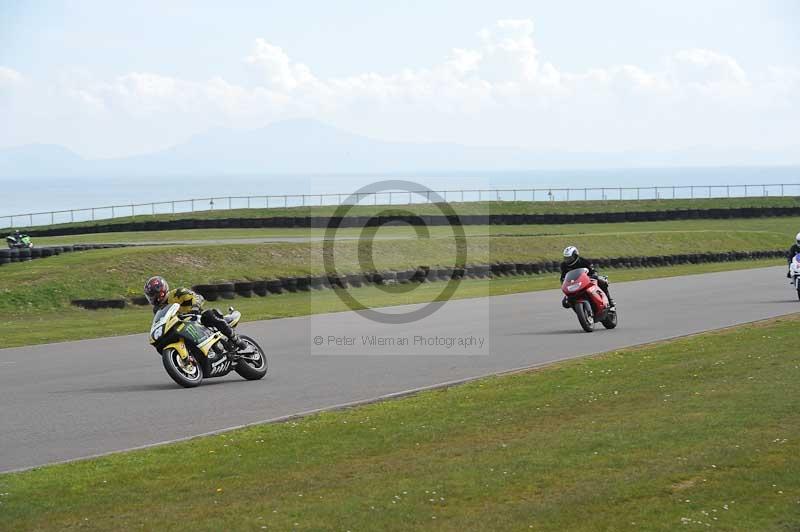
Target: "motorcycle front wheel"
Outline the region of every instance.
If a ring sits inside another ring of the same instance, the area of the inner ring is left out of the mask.
[[[186,388],[196,387],[203,381],[203,374],[202,369],[197,361],[191,355],[185,359],[181,358],[177,350],[171,348],[162,351],[162,359],[164,367],[169,376],[179,385]]]
[[[593,332],[594,328],[594,323],[593,319],[589,313],[586,308],[586,304],[582,303],[578,303],[574,308],[576,314],[579,322],[581,326],[585,332]]]
[[[601,322],[606,329],[613,329],[617,327],[618,322],[618,318],[616,310],[612,312],[609,312],[605,319]]]
[[[256,341],[249,337],[241,334],[240,337],[248,346],[248,351],[252,351],[252,354],[243,354],[241,359],[237,363],[235,370],[240,376],[248,380],[258,380],[262,378],[267,374],[268,368],[267,358],[263,350]]]

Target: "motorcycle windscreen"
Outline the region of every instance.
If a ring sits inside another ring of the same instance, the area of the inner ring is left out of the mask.
[[[154,316],[152,323],[153,326],[162,320],[166,314],[170,311],[171,307],[169,306],[165,306],[165,307],[157,311],[155,315]]]
[[[564,282],[572,282],[577,280],[584,274],[589,272],[586,268],[578,268],[570,271],[565,275]]]

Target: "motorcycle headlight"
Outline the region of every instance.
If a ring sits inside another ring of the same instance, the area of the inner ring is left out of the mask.
[[[573,292],[579,289],[580,287],[580,285],[578,284],[574,284],[567,287],[567,289],[568,291]]]
[[[153,340],[157,341],[163,334],[163,325],[157,329],[153,332],[152,336]]]

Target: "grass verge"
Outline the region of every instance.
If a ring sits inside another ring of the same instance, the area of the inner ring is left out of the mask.
[[[466,236],[544,236],[559,235],[570,236],[594,234],[645,233],[673,233],[677,232],[696,233],[699,238],[703,238],[703,233],[740,232],[771,233],[773,237],[778,236],[791,243],[800,225],[800,217],[778,217],[725,220],[692,220],[648,222],[585,224],[463,226]],[[238,239],[266,239],[285,238],[320,239],[326,234],[324,229],[283,228],[255,228],[251,229],[198,229],[108,233],[34,238],[38,246],[84,243],[123,243],[201,241],[228,241]],[[376,231],[368,229],[364,235],[374,235],[380,238],[417,238],[414,229],[407,226],[387,226]],[[434,226],[427,228],[431,237],[447,237],[453,235],[450,227]],[[361,236],[361,230],[344,228],[336,232],[337,238],[355,238]]]
[[[800,320],[796,316],[553,365],[545,369],[486,379],[397,400],[316,415],[290,422],[260,426],[168,446],[0,476],[2,527],[11,530],[47,529],[270,530],[598,530],[664,530],[708,528],[731,530],[796,530],[800,524],[800,417],[793,399],[800,391],[800,361],[793,343]]]
[[[4,265],[0,271],[0,311],[24,313],[67,308],[71,299],[124,297],[140,293],[145,280],[155,274],[163,275],[175,286],[221,281],[272,278],[283,276],[324,273],[321,242],[296,243],[160,246],[84,251],[23,263]],[[527,262],[559,259],[565,244],[577,245],[585,256],[597,258],[637,255],[655,255],[723,251],[747,251],[783,248],[787,239],[783,233],[766,230],[737,230],[732,220],[727,230],[695,231],[691,230],[641,231],[564,235],[467,236],[467,263],[510,262]],[[336,268],[341,274],[363,271],[358,257],[371,257],[377,270],[414,268],[420,265],[437,266],[453,265],[456,255],[456,239],[435,236],[430,238],[391,240],[337,240],[334,249]]]
[[[451,207],[459,214],[564,214],[643,211],[726,209],[753,207],[800,207],[800,197],[750,197],[745,198],[681,199],[639,200],[545,201],[506,201],[450,202]],[[160,221],[180,219],[254,218],[277,217],[332,216],[336,210],[337,206],[320,206],[316,207],[292,207],[288,208],[213,210],[171,214],[140,215],[133,217],[121,217],[113,219],[37,226],[37,230],[52,227],[82,227],[126,223],[137,221]],[[355,206],[346,214],[350,216],[370,216],[402,211],[423,215],[440,215],[441,211],[435,203],[412,205],[378,206],[364,205]]]
[[[105,310],[91,311],[69,307],[59,310],[29,310],[25,312],[9,312],[5,322],[3,348],[147,332],[152,315],[149,308],[136,307],[123,310]],[[351,310],[330,290],[317,292],[286,294],[275,296],[246,298],[208,303],[224,310],[230,303],[242,312],[246,321],[308,315],[313,312],[337,312]],[[453,295],[454,299],[470,298],[558,288],[558,277],[553,274],[524,277],[509,277],[486,280],[463,280]],[[608,270],[612,283],[682,275],[706,273],[779,265],[782,261],[770,260],[747,261],[674,266],[670,267]],[[381,307],[426,302],[438,297],[443,287],[443,283],[419,284],[411,291],[405,292],[405,285],[399,288],[403,293],[386,292],[374,287],[367,287],[350,289],[355,298],[369,307]]]

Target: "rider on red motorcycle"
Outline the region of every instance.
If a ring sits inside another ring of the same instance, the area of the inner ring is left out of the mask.
[[[598,286],[603,290],[609,301],[610,309],[615,309],[615,304],[609,292],[609,285],[607,280],[600,276],[590,261],[580,256],[578,248],[574,246],[567,246],[563,252],[564,259],[560,266],[561,270],[560,280],[563,283],[565,277],[568,272],[580,268],[585,268],[589,270],[588,276],[598,281]],[[565,298],[563,303],[566,308],[566,298]]]

